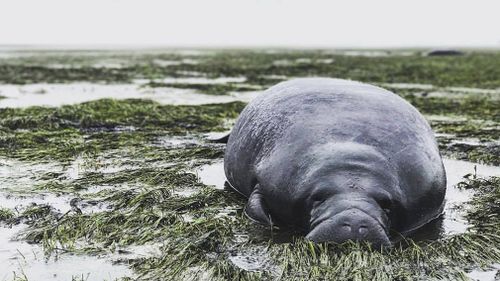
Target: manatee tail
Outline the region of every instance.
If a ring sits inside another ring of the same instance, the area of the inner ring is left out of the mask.
[[[211,143],[227,143],[230,135],[230,133],[227,133],[229,134],[222,136],[224,137],[216,138],[208,138],[207,141]]]

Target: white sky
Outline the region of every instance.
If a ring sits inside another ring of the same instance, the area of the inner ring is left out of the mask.
[[[0,0],[0,44],[70,45],[108,45],[230,47],[248,46],[303,47],[404,47],[439,46],[500,47],[500,0],[376,0],[352,0],[340,1],[328,0],[181,0],[175,1],[157,0]]]

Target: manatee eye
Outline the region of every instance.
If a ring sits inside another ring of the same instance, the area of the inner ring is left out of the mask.
[[[377,202],[381,208],[386,214],[390,214],[390,213],[392,209],[393,203],[391,199],[389,198],[382,198],[378,200],[377,201]]]
[[[316,208],[318,205],[322,204],[325,200],[321,198],[314,198],[313,201],[313,208]]]
[[[325,198],[323,194],[321,194],[315,193],[311,198],[313,208],[314,208],[321,204],[325,201]]]

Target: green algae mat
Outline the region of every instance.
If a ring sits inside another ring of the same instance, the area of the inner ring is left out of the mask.
[[[0,280],[34,280],[48,272],[47,280],[467,280],[475,278],[500,278],[500,121],[500,52],[470,50],[464,56],[428,57],[421,50],[381,51],[377,57],[360,51],[354,56],[341,51],[233,50],[184,52],[180,50],[106,51],[12,51],[0,57],[0,152],[0,240],[6,251],[0,251]],[[245,199],[223,185],[223,170],[221,175],[224,145],[210,142],[208,137],[228,131],[247,101],[241,97],[287,79],[307,76],[321,76],[354,79],[379,85],[395,92],[417,107],[429,121],[436,133],[442,155],[478,167],[458,171],[458,179],[449,189],[467,197],[462,203],[449,208],[431,237],[411,236],[390,249],[379,250],[363,244],[315,245],[289,230],[264,228],[249,221],[242,213]],[[105,95],[79,103],[65,102],[63,95],[53,107],[49,98],[56,87],[75,86],[68,95],[92,96],[81,88],[82,83],[93,87],[128,85],[138,92],[131,98],[110,98]],[[24,94],[39,99],[44,106],[1,106],[14,99],[22,99]],[[153,97],[175,93],[175,100]],[[460,221],[461,227],[449,226],[448,221]],[[155,92],[152,99],[142,96],[149,91]],[[199,96],[203,102],[191,103]],[[101,267],[108,274],[99,273]]]

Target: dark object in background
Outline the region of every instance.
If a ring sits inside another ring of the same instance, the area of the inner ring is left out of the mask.
[[[459,56],[464,55],[464,53],[460,51],[456,50],[448,49],[444,49],[440,50],[434,50],[427,53],[427,56]]]

